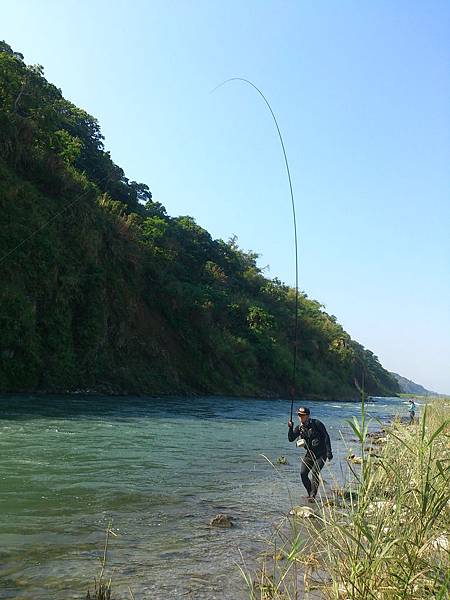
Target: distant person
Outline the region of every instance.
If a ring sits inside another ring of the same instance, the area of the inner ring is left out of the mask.
[[[413,399],[410,399],[409,404],[408,410],[409,412],[409,419],[410,419],[409,423],[410,425],[414,423],[415,417],[415,413],[416,407],[415,403]]]
[[[310,409],[305,407],[300,407],[297,412],[300,421],[300,425],[293,428],[293,423],[290,419],[288,422],[288,440],[292,442],[299,438],[304,442],[296,444],[304,447],[306,451],[306,455],[302,460],[301,471],[300,471],[302,482],[308,494],[308,501],[314,501],[318,490],[320,479],[320,472],[324,465],[326,460],[332,460],[333,456],[331,447],[330,438],[324,424],[319,420],[310,418]],[[312,476],[310,480],[309,475],[310,471]]]

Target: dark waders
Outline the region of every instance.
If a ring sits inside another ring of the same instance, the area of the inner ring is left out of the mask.
[[[317,493],[320,481],[320,472],[325,463],[325,459],[322,457],[316,457],[308,452],[301,460],[301,468],[300,473],[303,485],[305,487],[309,497],[315,497]],[[312,475],[311,480],[309,476],[310,471]]]

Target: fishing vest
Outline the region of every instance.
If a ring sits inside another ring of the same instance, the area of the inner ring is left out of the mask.
[[[326,456],[327,450],[324,437],[317,425],[316,420],[310,418],[308,424],[300,426],[300,437],[305,440],[305,448],[307,452],[316,456]]]

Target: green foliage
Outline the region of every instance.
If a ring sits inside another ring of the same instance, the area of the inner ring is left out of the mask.
[[[215,240],[189,216],[170,217],[145,184],[128,180],[106,151],[98,121],[63,98],[60,91],[45,80],[42,67],[27,66],[21,56],[2,41],[0,51],[0,206],[6,228],[0,242],[2,288],[0,354],[0,390],[31,389],[58,390],[88,388],[125,391],[252,394],[287,394],[291,384],[295,292],[277,279],[268,280],[257,266],[257,254],[241,250],[235,237],[227,241]],[[399,388],[374,355],[353,340],[321,305],[302,294],[299,305],[300,328],[298,389],[304,396],[353,397],[358,393],[353,383],[364,373],[366,390],[372,394],[394,394]]]
[[[247,322],[250,330],[256,333],[264,333],[273,328],[274,323],[274,319],[267,311],[260,307],[255,306],[251,306],[248,310]]]
[[[346,519],[342,520],[342,507],[324,512],[324,533],[317,545],[317,553],[324,557],[323,569],[329,573],[334,583],[325,596],[331,598],[347,597],[354,600],[373,599],[401,599],[448,598],[449,569],[450,476],[448,434],[450,421],[446,407],[436,402],[422,411],[419,424],[406,427],[395,421],[386,431],[386,445],[375,459],[366,451],[364,445],[367,441],[364,410],[361,424],[356,420],[352,427],[361,444],[362,464],[360,473],[355,472],[356,486],[351,505],[346,507]]]
[[[245,568],[240,569],[252,600],[288,600],[313,596],[329,600],[402,600],[447,600],[450,580],[450,449],[448,443],[450,432],[449,406],[438,399],[424,407],[418,423],[406,426],[396,419],[384,431],[375,450],[369,445],[374,439],[367,430],[368,418],[363,405],[360,421],[355,418],[349,423],[360,444],[361,461],[349,464],[347,476],[348,485],[342,488],[339,481],[333,489],[324,481],[320,488],[318,501],[314,507],[293,507],[288,516],[279,523],[267,544],[267,551],[258,556],[258,569],[254,574]],[[305,518],[305,511],[313,511],[314,518]]]
[[[74,165],[80,156],[83,145],[82,141],[77,137],[73,137],[65,130],[59,130],[54,133],[54,144],[53,148],[57,155],[61,157],[67,165]]]
[[[0,340],[0,388],[6,389],[11,388],[22,389],[33,388],[37,382],[37,376],[40,366],[38,341],[35,336],[36,318],[36,308],[33,302],[20,289],[2,289],[0,293],[0,330],[2,334]]]

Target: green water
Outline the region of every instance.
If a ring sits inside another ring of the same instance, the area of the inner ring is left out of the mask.
[[[83,597],[98,570],[103,548],[105,528],[111,520],[117,537],[111,537],[108,559],[108,574],[112,575],[116,598],[129,598],[128,585],[136,598],[157,600],[181,598],[238,600],[247,596],[237,567],[242,555],[251,563],[277,519],[288,511],[290,502],[303,503],[298,473],[299,450],[287,441],[289,402],[223,398],[168,399],[65,396],[19,397],[0,398],[0,599],[64,600]],[[360,412],[360,406],[350,403],[309,403],[315,416],[325,422],[332,438],[335,459],[323,469],[326,481],[345,477],[345,447],[339,432],[348,430],[344,419]],[[369,409],[377,417],[386,418],[394,412],[405,411],[398,399],[381,399]],[[228,531],[209,527],[209,519],[219,512],[227,512],[235,518],[236,526]],[[288,457],[289,465],[275,470],[263,456],[275,461],[280,454]]]

